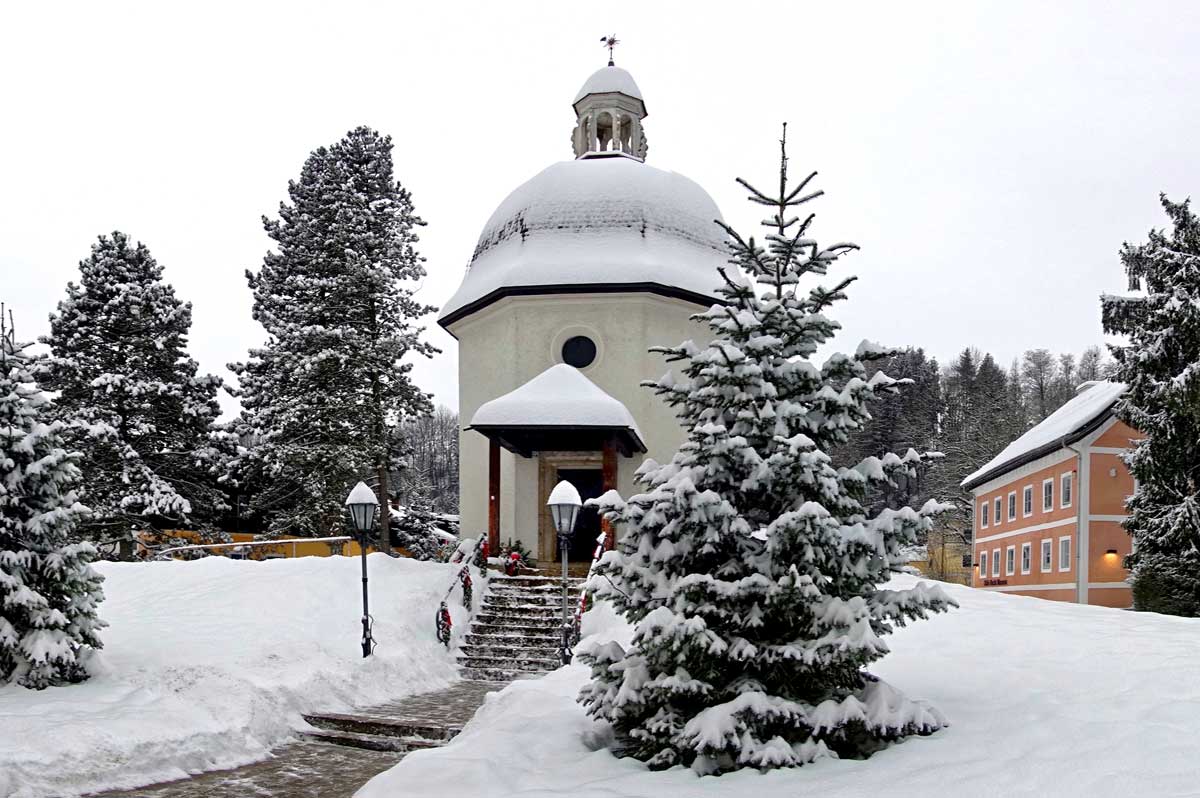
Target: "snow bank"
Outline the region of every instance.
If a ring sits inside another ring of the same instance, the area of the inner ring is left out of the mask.
[[[272,746],[305,726],[300,713],[315,710],[339,711],[444,686],[458,677],[451,656],[434,638],[434,613],[458,566],[395,560],[378,554],[369,556],[370,595],[377,649],[372,659],[361,658],[361,588],[359,559],[342,557],[239,561],[215,557],[190,562],[100,563],[96,566],[106,578],[101,615],[111,625],[102,636],[106,646],[90,665],[95,676],[87,683],[38,691],[12,686],[0,688],[0,796],[67,795],[110,787],[128,787],[261,759]]]
[[[901,630],[887,639],[893,650],[873,670],[910,697],[929,701],[947,715],[951,726],[929,737],[911,739],[863,761],[826,760],[794,770],[738,773],[702,780],[683,768],[654,773],[635,760],[616,760],[607,751],[588,748],[597,728],[573,700],[588,672],[582,665],[561,669],[539,680],[517,682],[490,698],[464,732],[445,748],[413,754],[360,789],[357,798],[522,796],[528,798],[570,795],[574,798],[660,798],[664,796],[791,798],[801,795],[873,796],[975,795],[1068,796],[1196,796],[1196,741],[1200,736],[1200,621],[1003,595],[944,585],[962,608]],[[596,617],[599,607],[585,617],[600,637],[628,635],[610,613]],[[910,587],[917,579],[899,576],[893,586]]]

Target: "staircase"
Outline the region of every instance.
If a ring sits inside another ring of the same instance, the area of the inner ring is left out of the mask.
[[[370,750],[406,753],[420,749],[440,746],[457,734],[459,729],[416,724],[387,718],[336,714],[313,714],[304,716],[306,721],[316,728],[304,734],[308,738],[339,745]]]
[[[535,575],[510,577],[492,575],[480,610],[474,617],[469,632],[465,635],[458,657],[460,668],[465,679],[505,682],[554,670],[562,664],[558,652],[562,623],[561,578]],[[572,617],[585,579],[572,577],[567,583]]]

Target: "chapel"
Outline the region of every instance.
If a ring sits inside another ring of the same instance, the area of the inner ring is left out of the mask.
[[[670,408],[641,381],[659,379],[671,366],[650,348],[694,339],[704,344],[707,327],[689,318],[714,303],[728,252],[717,206],[705,190],[685,176],[647,164],[646,101],[630,73],[610,62],[585,80],[573,102],[572,159],[553,163],[513,191],[497,208],[482,230],[460,287],[440,311],[439,322],[459,344],[460,474],[461,529],[464,535],[488,534],[491,552],[507,541],[519,541],[542,562],[556,560],[556,539],[545,501],[558,480],[569,480],[586,500],[614,488],[627,497],[637,491],[634,474],[645,458],[668,461],[685,436]],[[572,561],[588,561],[603,525],[594,510],[583,510],[569,555]]]

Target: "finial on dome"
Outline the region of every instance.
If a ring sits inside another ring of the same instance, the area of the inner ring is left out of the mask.
[[[616,66],[613,59],[613,51],[615,46],[620,43],[615,34],[601,37],[602,44],[607,47],[609,51],[608,67]]]

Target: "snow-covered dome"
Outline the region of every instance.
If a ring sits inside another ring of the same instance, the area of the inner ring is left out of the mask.
[[[610,65],[599,69],[586,80],[574,99],[573,104],[577,104],[589,94],[614,93],[619,93],[644,102],[641,92],[631,74],[623,68]]]
[[[722,217],[714,201],[696,182],[676,173],[658,169],[620,153],[588,153],[589,157],[553,164],[511,193],[499,206],[483,229],[461,287],[443,308],[438,321],[445,326],[508,294],[603,292],[640,290],[702,302],[713,299],[722,281],[716,269],[729,261],[723,230],[714,222]]]

